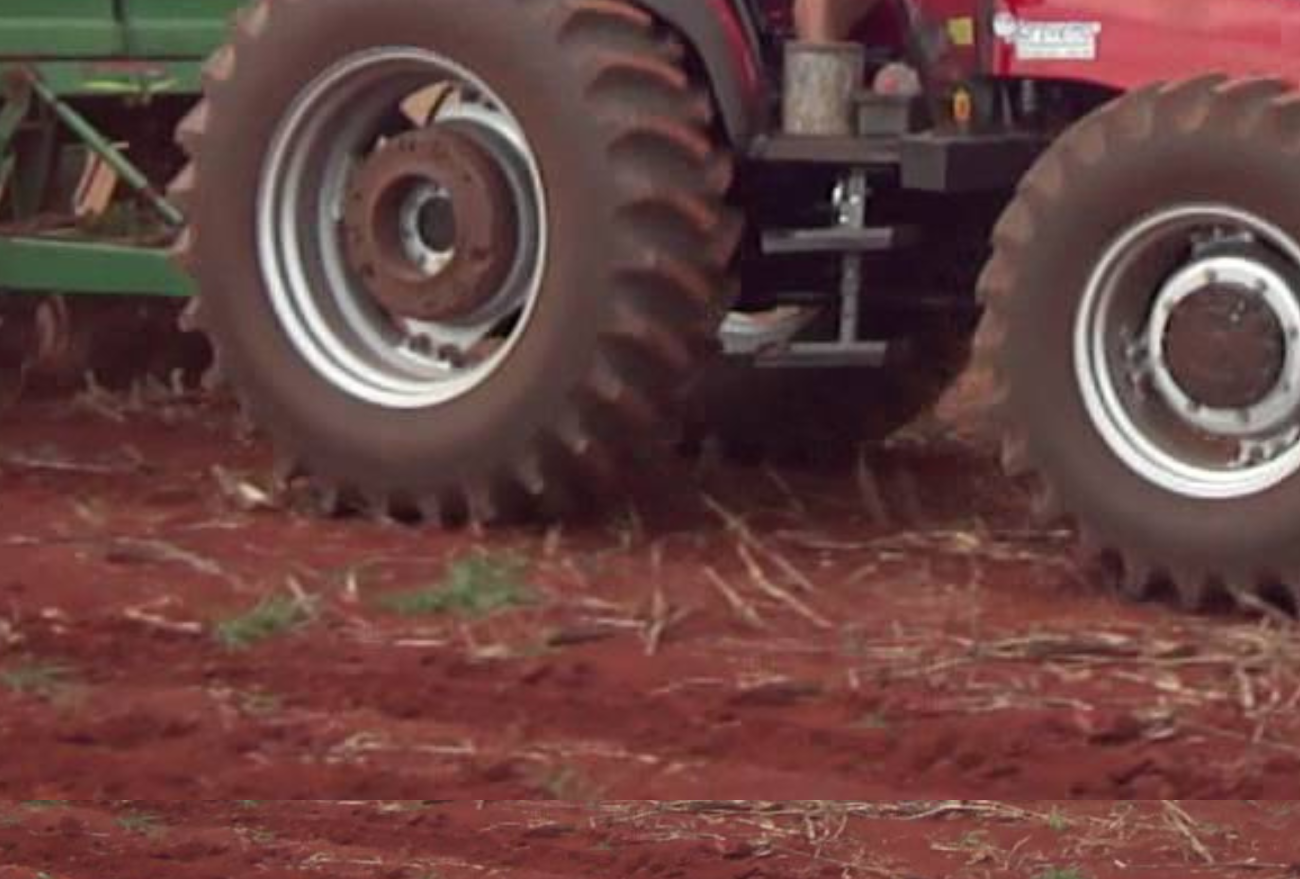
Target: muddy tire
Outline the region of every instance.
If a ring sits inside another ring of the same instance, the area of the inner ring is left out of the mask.
[[[741,224],[724,202],[733,175],[730,157],[715,137],[712,102],[690,75],[682,44],[650,15],[621,0],[260,0],[241,15],[230,42],[207,64],[204,101],[179,129],[192,163],[173,188],[192,220],[179,254],[203,291],[188,321],[211,337],[224,378],[280,451],[282,475],[311,475],[327,502],[446,521],[494,521],[532,511],[560,511],[615,484],[622,455],[668,417],[685,379],[708,351],[725,310],[729,268]],[[444,163],[418,190],[400,192],[401,246],[390,250],[414,263],[372,284],[376,264],[383,273],[387,226],[368,236],[365,212],[393,193],[365,187],[399,180],[421,161]],[[429,233],[423,209],[438,198],[454,205],[456,221]],[[455,202],[460,191],[481,192],[490,210]],[[363,158],[339,157],[338,140]],[[433,95],[412,119],[420,95]],[[450,259],[455,278],[438,275]]]
[[[1300,105],[1284,83],[1207,78],[1139,91],[1104,107],[1065,135],[1032,170],[995,232],[995,252],[979,283],[987,314],[977,340],[978,361],[992,370],[1006,468],[1037,483],[1043,513],[1075,520],[1085,548],[1135,598],[1173,587],[1186,608],[1203,609],[1231,596],[1270,599],[1294,610],[1300,581],[1300,356],[1300,176]]]
[[[687,401],[686,448],[692,452],[712,443],[728,458],[744,464],[772,463],[836,467],[853,461],[863,447],[881,443],[931,410],[968,364],[970,348],[969,332],[956,328],[921,335],[912,340],[905,362],[876,369],[838,369],[756,368],[747,361],[722,359],[707,369],[693,386]]]

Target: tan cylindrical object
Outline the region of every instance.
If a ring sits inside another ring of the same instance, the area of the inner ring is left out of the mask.
[[[865,52],[862,46],[851,43],[819,43],[798,41],[787,44],[785,54],[784,129],[787,134],[805,136],[852,136],[855,132],[855,96],[862,87],[865,74]]]

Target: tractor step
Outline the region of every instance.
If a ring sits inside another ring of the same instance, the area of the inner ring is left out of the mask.
[[[760,354],[754,361],[754,365],[759,368],[806,369],[848,368],[878,368],[887,364],[893,355],[893,346],[888,342],[801,342]]]
[[[872,227],[868,228],[828,227],[829,228],[771,230],[764,233],[762,239],[762,250],[765,255],[838,254],[855,254],[888,252],[912,245],[918,238],[918,231],[911,227]]]
[[[776,135],[759,139],[752,149],[751,158],[757,161],[776,163],[807,164],[892,168],[899,164],[901,153],[899,137],[889,136],[867,137],[831,137],[796,135]]]

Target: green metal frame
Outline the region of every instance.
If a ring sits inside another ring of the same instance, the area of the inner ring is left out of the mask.
[[[144,102],[163,95],[197,95],[201,89],[202,64],[201,60],[171,60],[149,61],[53,60],[26,63],[24,68],[53,93],[63,98],[118,98],[125,101]]]
[[[126,246],[89,241],[54,238],[0,237],[0,286],[16,292],[56,292],[87,295],[127,295],[184,297],[192,294],[192,283],[173,263],[165,249]]]
[[[107,100],[137,107],[165,97],[198,97],[203,61],[223,40],[229,18],[245,0],[4,0],[0,5],[0,191],[9,190],[10,232],[0,226],[0,291],[7,293],[59,293],[77,295],[116,295],[189,296],[192,283],[170,263],[166,249],[130,246],[67,230],[47,234],[32,232],[23,226],[39,212],[41,194],[55,164],[60,144],[70,136],[103,159],[171,227],[183,226],[184,217],[162,192],[163,181],[152,181],[87,117],[84,109]],[[31,143],[19,150],[20,131]]]
[[[208,55],[224,38],[228,19],[246,0],[4,0],[0,5],[0,59],[57,60],[84,58],[123,59],[196,59]]]
[[[0,17],[0,57],[49,57],[120,56],[126,54],[125,35],[120,21],[114,14],[113,0],[4,0]]]

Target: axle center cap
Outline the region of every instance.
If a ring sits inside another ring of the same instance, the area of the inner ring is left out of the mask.
[[[470,136],[445,127],[432,127],[401,135],[384,144],[354,171],[347,194],[343,225],[347,261],[371,297],[395,317],[432,322],[464,320],[490,303],[499,292],[514,264],[518,246],[516,203],[504,172],[489,152]]]
[[[1230,285],[1209,286],[1179,302],[1170,316],[1166,331],[1164,357],[1174,380],[1191,399],[1207,407],[1218,409],[1244,409],[1258,404],[1275,388],[1283,370],[1286,353],[1286,339],[1278,317],[1263,299],[1253,291]]]

